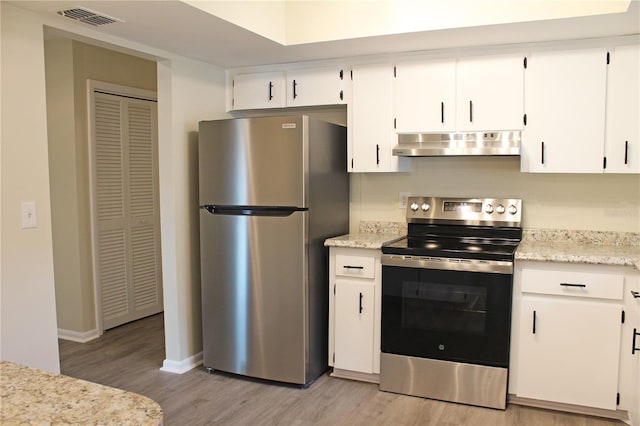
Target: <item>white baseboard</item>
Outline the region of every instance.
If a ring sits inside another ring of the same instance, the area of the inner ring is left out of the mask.
[[[204,353],[200,352],[192,356],[181,361],[176,361],[165,359],[163,362],[163,366],[159,369],[162,371],[179,374],[182,374],[202,364],[203,362],[203,354]]]
[[[79,332],[71,330],[62,329],[58,329],[58,338],[60,339],[72,341],[80,343],[85,343],[100,337],[100,334],[97,329],[90,330],[85,332]]]

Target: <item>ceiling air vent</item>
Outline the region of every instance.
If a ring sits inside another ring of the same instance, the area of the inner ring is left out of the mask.
[[[67,9],[56,12],[60,15],[85,23],[95,26],[99,26],[113,23],[118,22],[125,22],[119,19],[108,16],[107,15],[84,8],[77,7],[75,8]]]

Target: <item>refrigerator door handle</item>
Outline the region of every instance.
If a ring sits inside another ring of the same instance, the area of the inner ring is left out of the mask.
[[[207,211],[211,214],[218,215],[233,215],[256,216],[286,217],[298,211],[308,211],[308,208],[304,207],[280,206],[260,206],[226,205],[222,206],[218,205],[201,205],[200,208]]]

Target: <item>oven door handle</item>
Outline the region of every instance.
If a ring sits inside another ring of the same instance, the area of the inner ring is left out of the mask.
[[[505,274],[513,274],[513,262],[509,261],[482,260],[472,259],[442,258],[412,256],[387,254],[383,254],[381,260],[382,266],[390,266],[411,268],[424,269],[451,270],[458,271],[488,273]]]

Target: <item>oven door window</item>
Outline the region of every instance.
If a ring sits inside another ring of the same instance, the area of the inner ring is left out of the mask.
[[[508,357],[511,313],[512,275],[383,266],[382,326],[382,352],[395,354],[504,367],[508,366]]]

